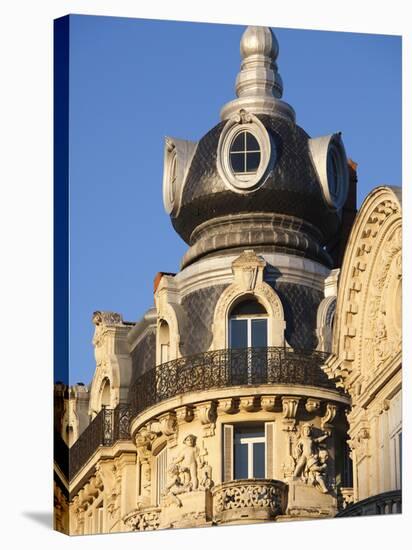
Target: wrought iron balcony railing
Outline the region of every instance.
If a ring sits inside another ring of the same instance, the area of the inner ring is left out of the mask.
[[[114,409],[103,408],[70,449],[69,476],[71,480],[99,446],[111,446],[115,441],[130,438],[130,420],[149,407],[167,399],[190,392],[237,386],[267,384],[308,385],[331,389],[336,389],[335,385],[320,368],[329,355],[323,352],[274,347],[264,348],[228,349],[212,351],[171,361],[152,368],[136,379],[130,389],[131,403],[119,405]]]
[[[104,408],[100,411],[89,425],[80,436],[69,450],[69,477],[71,480],[93,454],[99,446],[112,446],[116,441],[130,439],[130,431],[131,409],[128,404],[120,404],[115,409]]]
[[[279,347],[262,348],[224,349],[176,359],[150,369],[136,380],[131,388],[131,403],[133,417],[152,405],[167,399],[190,392],[235,386],[268,384],[309,385],[336,390],[336,386],[320,368],[328,357],[327,353],[310,350],[301,350]]]
[[[388,491],[390,492],[381,493],[351,504],[338,513],[336,517],[348,517],[361,516],[376,515],[399,514],[402,512],[402,495],[401,490]]]

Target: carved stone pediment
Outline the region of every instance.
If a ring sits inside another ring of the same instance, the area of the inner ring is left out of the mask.
[[[232,269],[234,276],[234,282],[236,283],[246,291],[253,291],[257,285],[263,281],[263,271],[266,265],[265,260],[261,257],[257,256],[254,250],[245,250],[232,264]]]

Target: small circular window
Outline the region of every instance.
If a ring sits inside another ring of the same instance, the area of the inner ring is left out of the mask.
[[[241,110],[239,114],[228,120],[220,135],[218,147],[217,166],[220,175],[227,187],[236,192],[241,193],[253,192],[263,184],[269,171],[276,161],[276,150],[266,129],[260,120],[255,116]]]
[[[248,131],[243,130],[236,135],[232,142],[229,153],[230,157],[230,164],[232,169],[235,174],[255,174],[258,170],[261,158],[261,154],[259,144],[253,134]]]

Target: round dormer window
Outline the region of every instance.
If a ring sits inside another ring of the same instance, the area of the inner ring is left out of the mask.
[[[266,129],[258,118],[243,111],[228,121],[221,133],[218,148],[217,165],[220,176],[231,190],[242,193],[246,193],[254,191],[264,183],[270,168],[275,160],[275,147]]]

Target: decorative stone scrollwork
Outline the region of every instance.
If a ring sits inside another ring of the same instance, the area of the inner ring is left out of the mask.
[[[374,382],[382,371],[382,365],[388,365],[399,356],[401,347],[401,244],[401,203],[399,194],[396,189],[385,187],[378,187],[368,197],[358,214],[351,235],[350,242],[341,271],[337,303],[333,347],[334,355],[325,369],[329,376],[338,379],[351,396],[355,405],[361,395],[356,392],[358,382],[364,386]]]
[[[313,437],[313,430],[311,424],[303,424],[301,428],[301,434],[295,446],[294,455],[296,462],[294,473],[295,478],[301,478],[306,483],[318,487],[322,493],[327,493],[329,490],[326,484],[326,479],[328,467],[327,463],[329,456],[326,448],[319,445],[329,437],[329,434],[324,434],[318,437]]]
[[[341,506],[344,509],[354,502],[354,492],[353,487],[342,487],[340,490],[341,497],[342,501]]]
[[[228,398],[224,399],[220,399],[218,403],[217,413],[220,414],[232,414],[236,412],[237,411],[236,400],[233,398]]]
[[[205,401],[207,402],[198,403],[196,406],[196,414],[200,420],[203,427],[203,436],[206,437],[213,436],[215,433],[215,428],[217,416],[217,403],[214,401]]]
[[[337,411],[337,407],[335,404],[327,402],[326,406],[326,410],[325,414],[321,419],[321,426],[323,430],[330,430],[332,427],[332,423],[335,418]]]
[[[136,437],[136,443],[137,451],[139,458],[141,462],[146,462],[150,459],[151,455],[151,447],[152,443],[157,436],[154,432],[150,431],[144,426],[138,433]]]
[[[257,410],[259,404],[258,403],[259,400],[257,399],[253,396],[248,396],[250,397],[243,397],[240,399],[240,403],[239,407],[241,411],[250,412]]]
[[[312,413],[318,411],[320,408],[320,400],[311,398],[308,398],[305,405],[307,412]]]
[[[273,412],[275,409],[277,403],[277,399],[276,396],[263,396],[261,399],[261,406],[263,410],[269,412]]]
[[[294,431],[296,428],[296,417],[298,406],[301,397],[282,397],[283,421],[284,426],[284,430],[289,431]]]
[[[107,311],[95,311],[93,314],[92,321],[96,326],[103,325],[109,326],[123,324],[123,320],[121,314],[115,312]]]
[[[151,509],[147,509],[143,512],[139,510],[136,510],[127,515],[123,518],[123,522],[133,531],[149,531],[158,529],[160,524],[160,509],[156,508]]]
[[[176,414],[169,412],[159,418],[161,432],[167,437],[168,442],[168,446],[171,447],[175,446],[177,442],[177,423]]]
[[[112,468],[112,473],[114,478],[114,482],[111,487],[107,501],[107,508],[110,518],[113,519],[116,517],[117,513],[120,509],[121,484],[121,474],[117,468],[114,465]]]
[[[176,411],[176,419],[178,424],[186,423],[187,422],[191,422],[194,418],[194,411],[193,407],[189,406],[182,406],[184,407],[177,408]]]
[[[241,480],[226,482],[220,485],[213,490],[215,518],[218,523],[224,523],[227,515],[229,520],[235,516],[255,518],[258,514],[263,512],[269,517],[274,517],[282,513],[284,494],[286,486],[281,481],[267,480],[258,481],[256,480]],[[239,510],[239,514],[235,513]]]

